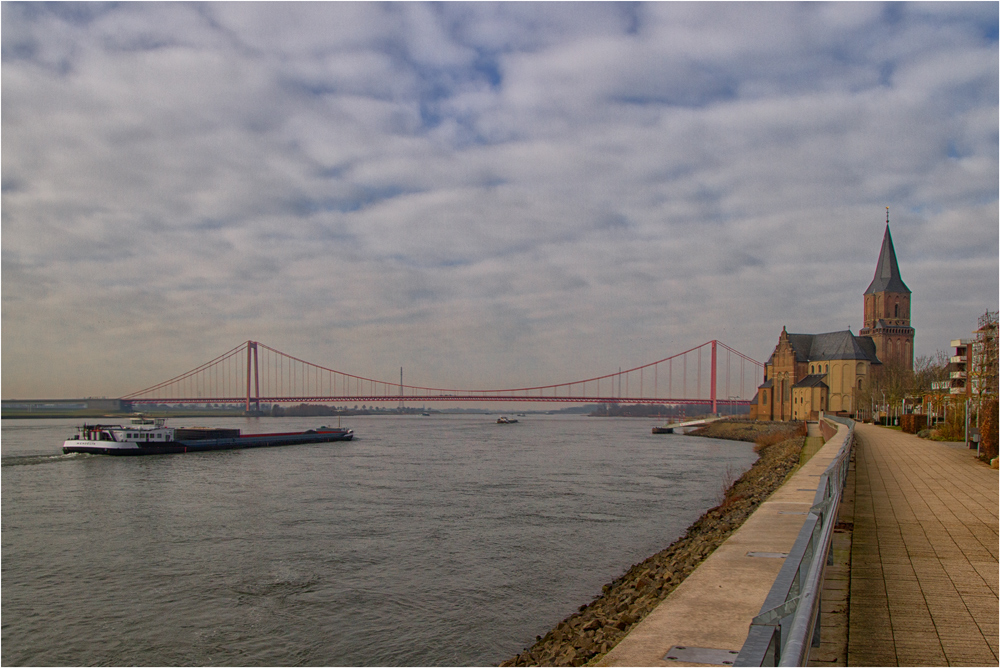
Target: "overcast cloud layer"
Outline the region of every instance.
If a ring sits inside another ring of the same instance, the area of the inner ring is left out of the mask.
[[[808,333],[862,328],[862,294],[873,277],[887,205],[902,276],[912,291],[917,354],[931,354],[972,331],[979,315],[998,304],[998,3],[842,4],[421,3],[4,4],[2,8],[2,397],[119,396],[178,374],[250,339],[340,371],[393,380],[402,365],[411,384],[488,388],[574,380],[650,362],[716,338],[760,360],[768,358],[782,327]]]

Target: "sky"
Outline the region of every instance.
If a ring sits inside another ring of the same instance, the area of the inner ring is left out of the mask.
[[[911,290],[916,355],[931,355],[974,330],[979,315],[998,306],[998,3],[335,3],[2,3],[2,264],[2,398],[119,397],[187,371],[249,339],[338,371],[393,381],[404,366],[407,384],[480,389],[573,381],[651,362],[715,339],[763,362],[782,332],[817,333],[862,328],[862,294],[873,278],[888,207],[901,276]]]

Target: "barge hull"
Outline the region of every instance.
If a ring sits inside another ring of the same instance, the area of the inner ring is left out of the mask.
[[[345,430],[331,431],[314,431],[295,433],[246,435],[232,438],[212,439],[180,440],[167,443],[142,443],[135,447],[109,447],[99,442],[82,443],[78,445],[68,441],[63,448],[63,453],[79,453],[102,454],[118,456],[134,456],[164,454],[170,454],[256,448],[353,440],[353,430]]]

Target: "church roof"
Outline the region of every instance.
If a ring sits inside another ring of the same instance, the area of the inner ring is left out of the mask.
[[[874,277],[864,294],[872,294],[880,292],[890,292],[910,294],[910,291],[900,278],[898,265],[890,232],[888,222],[887,223]]]
[[[880,363],[876,355],[874,342],[871,337],[854,335],[850,330],[818,334],[796,334],[788,333],[787,338],[795,353],[797,362],[856,359],[865,360],[876,364]],[[772,359],[767,360],[770,364],[773,360],[773,352]]]
[[[826,388],[829,389],[828,385],[824,382],[825,374],[813,374],[807,376],[794,385],[793,388],[814,387]]]

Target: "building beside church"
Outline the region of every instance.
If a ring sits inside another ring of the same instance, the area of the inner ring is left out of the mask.
[[[852,416],[858,411],[860,395],[871,386],[872,377],[888,363],[912,370],[914,329],[910,325],[910,292],[900,277],[887,216],[886,227],[874,278],[864,294],[864,327],[857,336],[849,330],[817,334],[793,334],[783,328],[776,347],[765,365],[764,383],[760,384],[749,417],[764,420],[816,420],[822,412]]]

